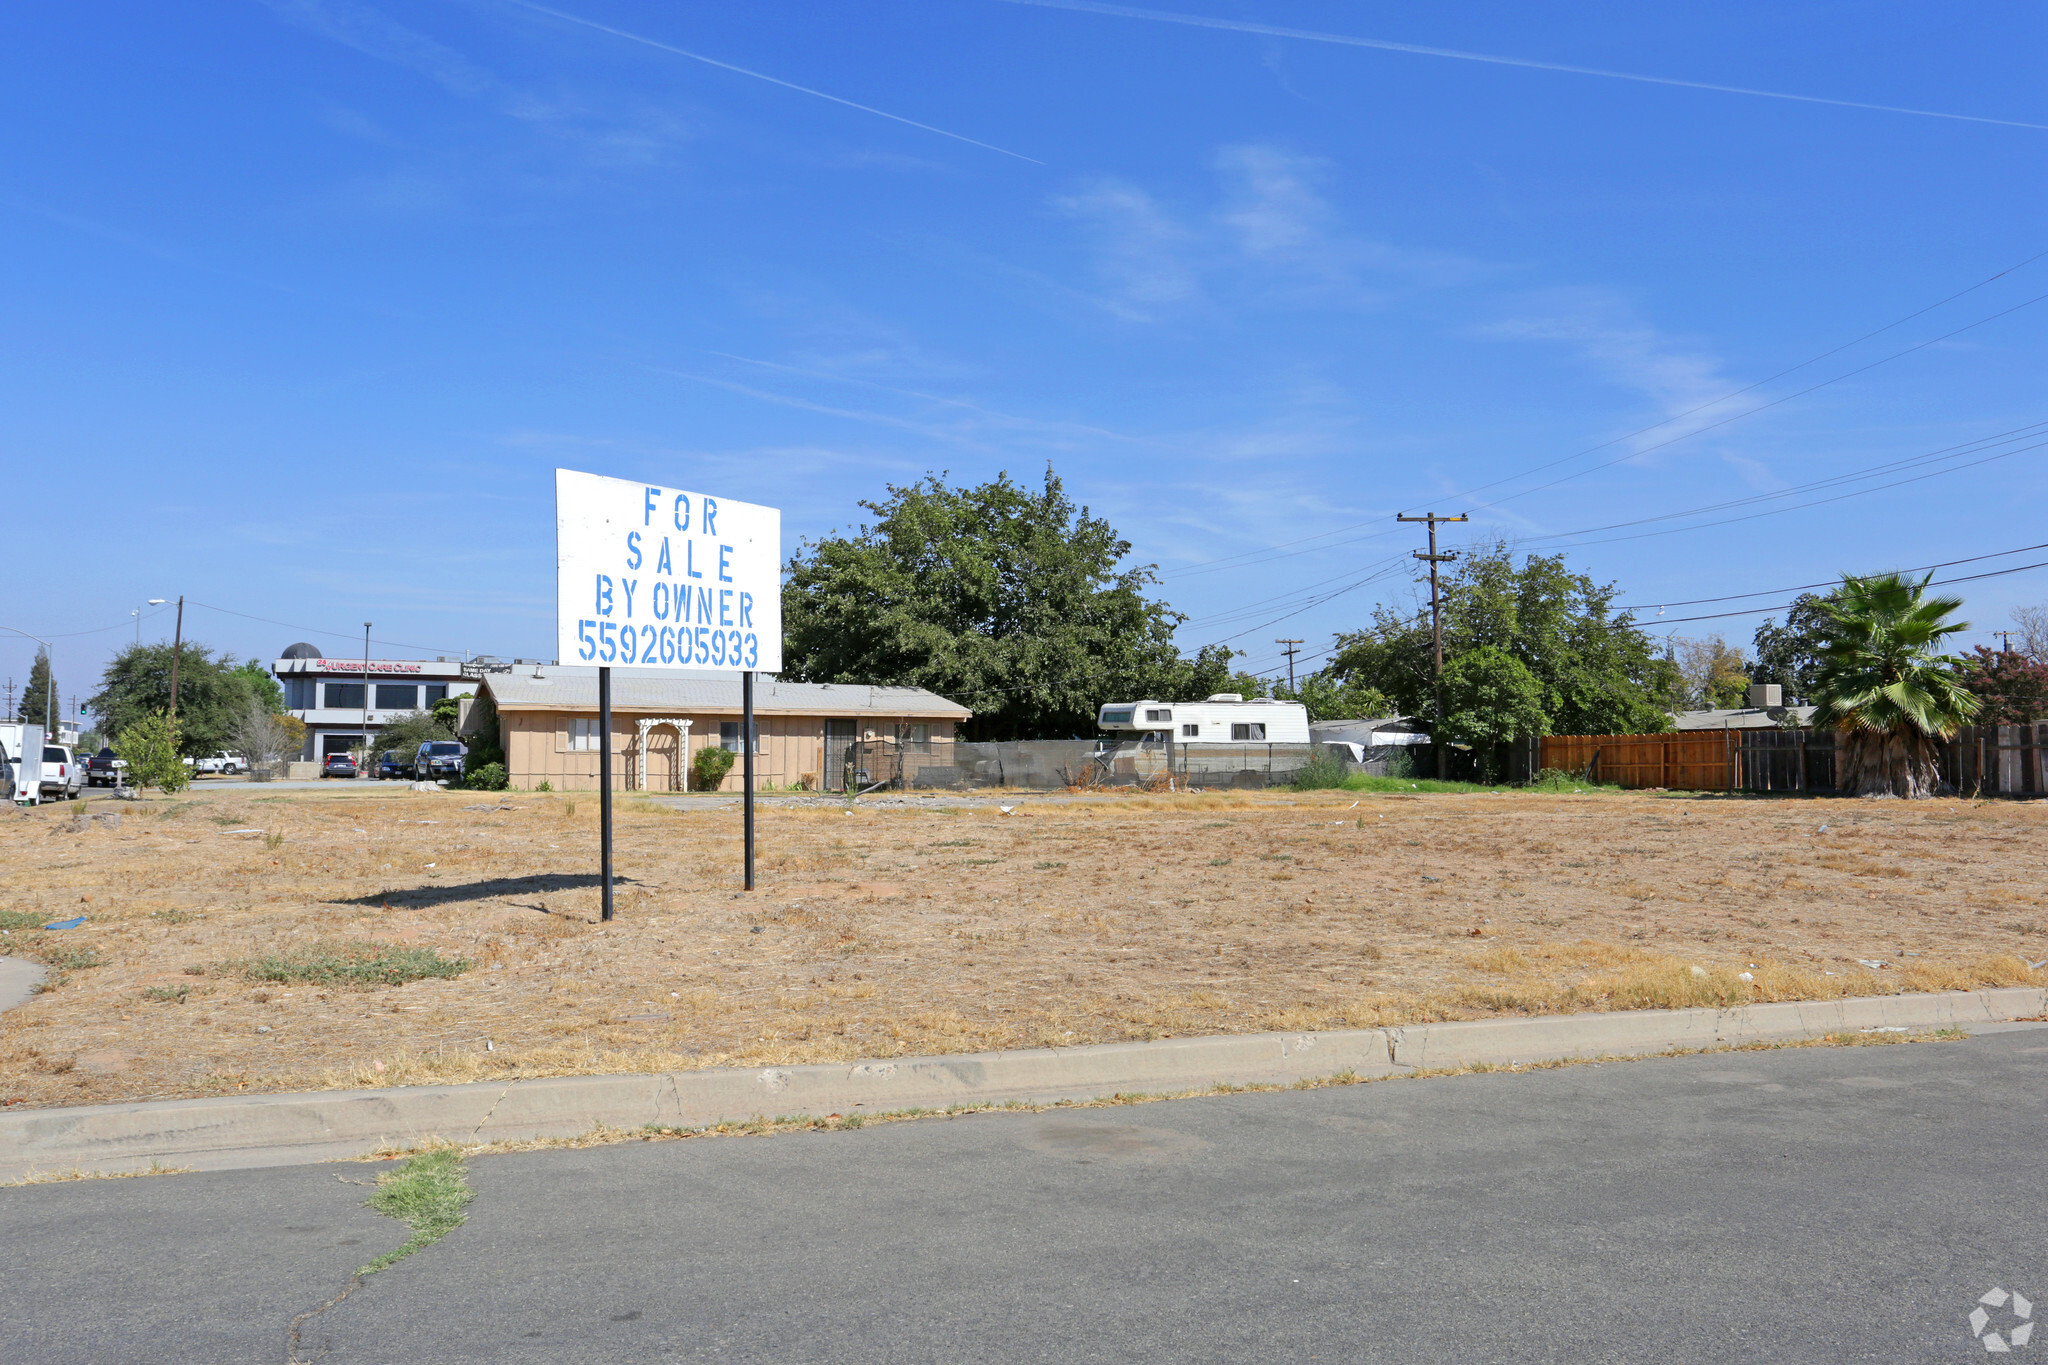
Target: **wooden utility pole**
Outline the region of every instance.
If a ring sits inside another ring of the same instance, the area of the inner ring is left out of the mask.
[[[177,619],[174,637],[174,652],[171,666],[169,719],[174,723],[177,715],[179,688],[179,670],[182,642],[182,620],[183,598],[181,594],[177,604]]]
[[[1279,639],[1274,642],[1282,645],[1288,661],[1289,694],[1297,694],[1294,664],[1299,645],[1305,642],[1302,638]]]
[[[1430,575],[1433,648],[1433,685],[1435,713],[1431,741],[1436,755],[1437,778],[1442,781],[1446,772],[1446,745],[1441,733],[1444,711],[1441,678],[1443,667],[1443,653],[1439,564],[1455,560],[1457,552],[1437,552],[1437,526],[1441,523],[1466,522],[1468,515],[1444,516],[1431,513],[1420,516],[1397,515],[1397,521],[1427,523],[1429,552],[1413,552],[1415,558],[1428,562]]]

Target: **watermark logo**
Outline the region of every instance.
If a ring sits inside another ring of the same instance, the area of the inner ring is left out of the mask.
[[[1979,1299],[1968,1320],[1971,1332],[1989,1353],[2009,1353],[2013,1348],[2028,1345],[2034,1328],[2031,1318],[2033,1305],[2027,1298],[2016,1292],[2009,1293],[2001,1288],[1994,1287]],[[1999,1316],[2010,1318],[2010,1323],[2002,1329],[1993,1326],[1993,1314],[1987,1310],[2008,1310]]]

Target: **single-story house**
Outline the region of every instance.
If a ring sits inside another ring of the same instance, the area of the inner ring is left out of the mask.
[[[756,785],[842,790],[848,747],[858,741],[881,741],[934,756],[926,762],[948,765],[958,726],[972,711],[922,688],[786,682],[762,673],[755,685]],[[613,784],[619,790],[683,790],[696,752],[706,747],[741,748],[742,685],[738,675],[697,671],[614,668],[611,673]],[[485,676],[472,716],[487,715],[486,700],[494,707],[511,786],[529,790],[544,781],[557,790],[597,790],[599,767],[597,672],[594,668],[538,665]],[[720,790],[740,791],[743,759],[739,754]]]

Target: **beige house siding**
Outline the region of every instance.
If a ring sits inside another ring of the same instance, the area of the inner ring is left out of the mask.
[[[740,717],[731,713],[626,712],[615,709],[612,718],[613,785],[616,790],[680,791],[687,784],[689,763],[700,749],[718,743],[721,722],[736,722]],[[833,780],[825,773],[825,726],[827,719],[851,721],[861,738],[894,737],[901,726],[928,725],[929,742],[938,754],[953,742],[957,731],[954,720],[775,714],[757,714],[756,722],[762,745],[755,761],[757,786],[787,787],[806,780],[814,789]],[[570,749],[571,720],[592,718],[591,711],[523,708],[501,709],[499,717],[510,782],[515,788],[532,789],[545,780],[554,790],[597,790],[600,754],[594,749]],[[638,720],[673,717],[691,721],[687,753],[679,754],[676,728],[665,723],[648,731],[645,777],[638,773]],[[743,757],[739,755],[719,790],[741,791]]]

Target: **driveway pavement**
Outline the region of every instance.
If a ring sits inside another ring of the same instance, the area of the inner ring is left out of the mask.
[[[1033,1114],[989,1115],[763,1139],[711,1139],[474,1158],[469,1222],[304,1324],[304,1358],[332,1362],[902,1361],[1531,1362],[1963,1361],[1985,1357],[1967,1317],[1993,1286],[2048,1303],[2041,1158],[2048,1032],[2030,1028],[1950,1043],[1743,1053]],[[0,1189],[0,1360],[45,1364],[282,1361],[288,1323],[343,1289],[350,1268],[403,1239],[403,1228],[360,1208],[371,1166],[341,1165]],[[1987,1313],[1987,1330],[2018,1323],[2009,1297]]]

